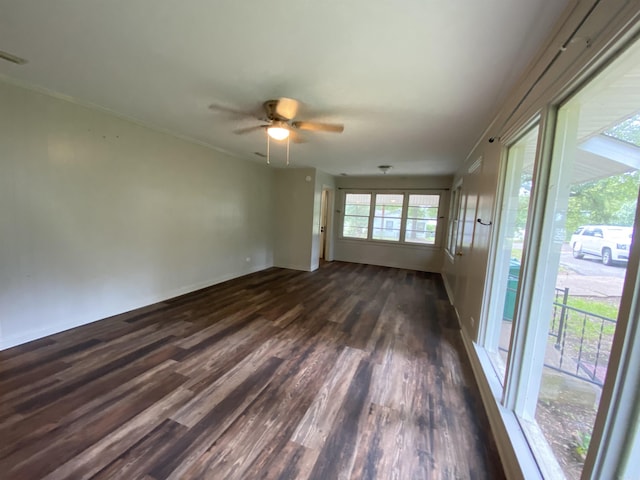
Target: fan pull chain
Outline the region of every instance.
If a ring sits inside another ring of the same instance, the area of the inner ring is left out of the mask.
[[[267,161],[267,165],[270,165],[270,137],[267,132],[266,138],[267,136],[267,157],[266,155]]]
[[[290,140],[290,136],[287,137],[287,142],[286,159],[286,165],[289,166],[289,152]]]

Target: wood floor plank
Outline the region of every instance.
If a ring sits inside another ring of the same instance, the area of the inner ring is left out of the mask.
[[[162,462],[153,466],[149,473],[155,478],[159,479],[170,478],[181,478],[182,471],[193,467],[197,460],[217,442],[218,438],[236,419],[270,382],[273,375],[282,362],[280,358],[270,357],[244,381],[227,395],[221,402],[216,405],[182,437],[175,442],[169,453],[169,458],[165,458]]]
[[[118,427],[134,418],[137,414],[149,406],[159,397],[161,398],[184,383],[185,378],[176,374],[171,374],[163,377],[162,381],[146,384],[135,396],[122,398],[100,411],[80,418],[72,424],[64,427],[55,433],[54,442],[47,438],[32,443],[12,457],[0,461],[0,471],[6,471],[14,478],[42,478],[56,467],[50,460],[55,459],[56,463],[65,463],[102,438],[110,434]]]
[[[170,415],[193,396],[193,392],[181,386],[169,392],[166,396],[152,404],[145,410],[115,430],[92,445],[46,476],[45,480],[54,480],[60,478],[90,478],[120,457],[158,426],[158,422],[166,423]],[[170,435],[176,435],[184,433],[185,429],[172,422],[172,428],[166,433]],[[128,470],[124,469],[120,474],[125,475]]]
[[[271,268],[0,352],[0,477],[23,480],[81,478],[112,479],[298,479],[504,479],[504,475],[453,312],[439,274],[331,261],[313,273]]]
[[[83,415],[90,417],[92,411],[98,412],[106,405],[116,398],[141,389],[150,379],[159,374],[168,374],[175,370],[175,362],[170,359],[172,346],[157,352],[128,366],[116,375],[103,378],[78,392],[70,398],[62,398],[49,404],[44,408],[29,416],[23,416],[14,422],[3,422],[0,426],[0,436],[4,441],[0,446],[0,459],[10,452],[18,451],[42,438],[50,440],[55,437],[55,433],[50,433],[62,426],[70,424]]]
[[[215,476],[231,480],[247,478],[246,470],[255,462],[262,452],[271,452],[271,456],[276,455],[287,443],[302,414],[309,406],[313,399],[313,394],[323,382],[339,355],[340,347],[318,342],[310,342],[304,351],[284,362],[268,386],[219,439],[220,449],[205,451],[189,468],[174,471],[170,479],[193,478],[211,478]],[[289,397],[287,402],[281,402],[283,397]]]
[[[198,392],[196,396],[173,415],[170,418],[176,422],[190,428],[194,426],[199,422],[217,405],[249,379],[264,361],[265,354],[271,347],[270,342],[265,342],[261,347],[257,349],[222,376],[215,381],[209,384],[208,387]]]
[[[324,443],[334,423],[339,410],[343,403],[349,387],[360,361],[365,354],[361,351],[347,347],[340,355],[330,376],[317,393],[311,406],[306,412],[304,417],[299,423],[291,439],[302,446],[313,449],[319,449]]]
[[[84,477],[96,480],[110,480],[115,478],[130,479],[144,478],[151,465],[160,462],[168,453],[171,448],[171,443],[167,439],[181,438],[189,429],[171,420],[164,420],[163,422],[110,462],[92,476]],[[52,475],[52,479],[57,477]],[[65,478],[59,476],[56,478]]]
[[[320,453],[309,478],[315,480],[319,480],[331,478],[349,478],[355,458],[354,454],[363,419],[365,419],[368,405],[367,401],[372,375],[372,364],[368,361],[362,359],[359,363],[346,395],[345,400],[337,416],[332,429]]]

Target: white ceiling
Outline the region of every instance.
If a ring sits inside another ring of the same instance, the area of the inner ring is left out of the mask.
[[[308,143],[291,145],[292,164],[311,166],[332,174],[364,175],[377,173],[377,164],[393,164],[392,174],[446,174],[454,172],[469,152],[503,99],[552,29],[570,0],[456,0],[452,1],[416,0],[391,1],[379,0],[106,0],[0,0],[0,50],[28,59],[29,63],[20,67],[0,60],[0,75],[75,98],[79,102],[97,105],[142,123],[202,142],[246,159],[263,162],[253,152],[266,150],[264,132],[241,136],[232,134],[233,129],[260,123],[207,109],[212,102],[243,110],[255,110],[266,99],[289,96],[307,104],[296,118],[345,123],[343,135],[307,132]],[[275,147],[271,154],[284,156],[284,149]]]

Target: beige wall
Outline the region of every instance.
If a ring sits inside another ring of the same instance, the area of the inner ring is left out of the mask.
[[[274,265],[280,267],[308,271],[312,271],[313,221],[316,170],[312,168],[290,168],[275,169],[275,196],[273,223],[274,227]]]
[[[366,242],[341,238],[341,217],[344,200],[344,191],[351,189],[440,189],[445,190],[442,199],[442,212],[445,217],[448,213],[449,192],[452,182],[452,177],[448,176],[428,177],[423,176],[401,177],[379,175],[368,177],[336,177],[336,194],[334,222],[334,258],[338,260],[434,272],[440,272],[442,266],[446,225],[446,219],[441,219],[440,230],[440,245],[436,247],[407,245],[377,242]]]
[[[0,349],[168,298],[273,265],[272,219],[273,171],[265,166],[241,160],[131,123],[107,114],[11,85],[0,83],[0,282]]]

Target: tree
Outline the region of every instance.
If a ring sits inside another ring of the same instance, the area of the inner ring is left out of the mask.
[[[640,177],[638,170],[580,184],[573,186],[568,203],[567,220],[566,224],[567,238],[571,235],[578,226],[586,224],[620,225],[631,226],[634,221]]]

